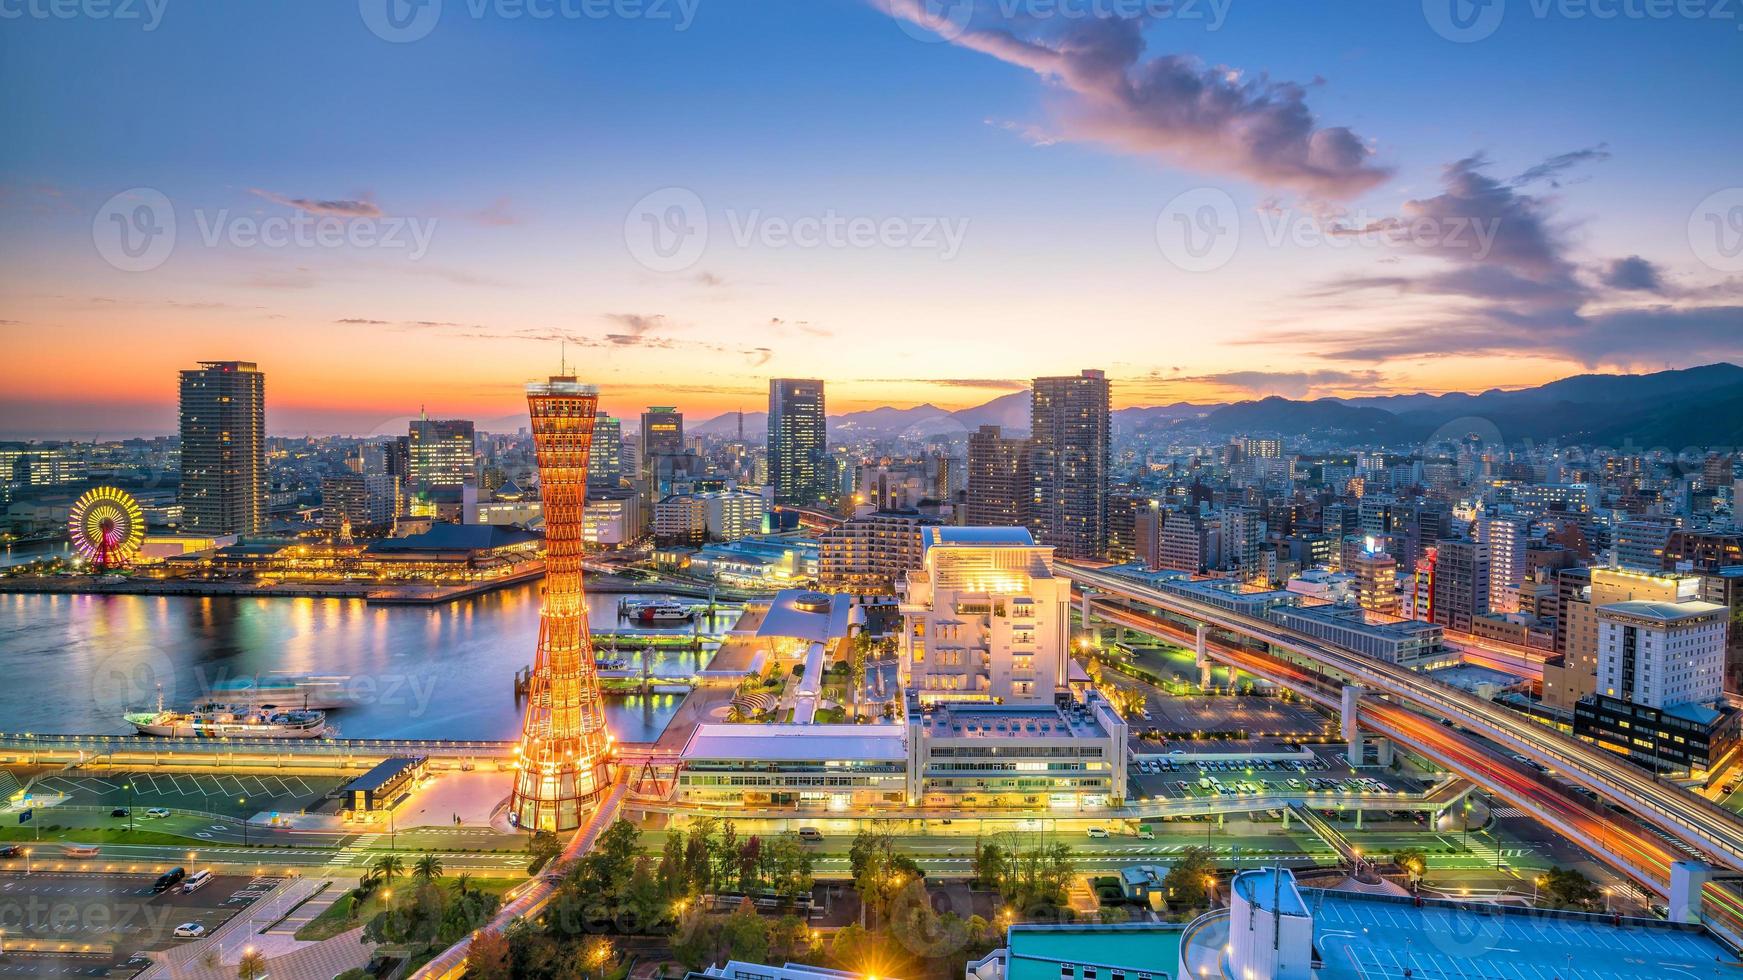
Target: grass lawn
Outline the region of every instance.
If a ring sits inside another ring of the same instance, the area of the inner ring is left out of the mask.
[[[46,845],[64,842],[100,844],[104,843],[123,844],[187,846],[192,842],[210,846],[212,841],[203,841],[191,837],[154,831],[137,830],[129,831],[124,828],[74,828],[62,827],[54,831],[43,830],[40,843]],[[37,840],[37,830],[29,825],[22,827],[0,827],[0,841],[26,842]]]
[[[345,894],[315,918],[300,928],[295,934],[296,940],[313,941],[328,939],[364,924],[387,907],[383,897],[385,888],[377,888],[360,905],[348,887]],[[500,896],[509,889],[527,880],[523,878],[475,878],[469,879],[468,885],[470,889]],[[436,880],[440,887],[450,887],[451,875]],[[394,888],[399,889],[409,887],[403,878],[396,878]]]

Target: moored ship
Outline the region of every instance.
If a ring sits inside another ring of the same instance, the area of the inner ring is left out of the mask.
[[[291,708],[322,711],[345,708],[355,701],[349,687],[350,675],[318,675],[274,672],[261,674],[247,674],[215,682],[210,687],[209,698],[215,702],[252,708]]]
[[[260,710],[238,705],[213,703],[200,705],[188,711],[165,710],[160,703],[157,710],[127,713],[124,717],[141,735],[205,738],[317,738],[327,733],[328,728],[324,712],[315,710]]]

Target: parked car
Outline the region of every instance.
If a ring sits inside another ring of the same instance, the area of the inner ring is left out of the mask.
[[[183,880],[186,876],[185,869],[179,866],[171,869],[158,877],[153,886],[153,892],[158,893],[163,893]]]
[[[196,922],[187,922],[179,925],[174,929],[173,934],[175,938],[199,938],[204,936],[208,930],[201,924]]]
[[[167,808],[159,807],[153,807],[148,809],[145,813],[146,817],[161,818],[170,816],[170,812]]]
[[[212,880],[214,874],[207,868],[195,873],[182,883],[181,890],[184,894],[191,893],[200,889]]]
[[[1092,827],[1087,829],[1088,838],[1105,839],[1109,837],[1109,833],[1105,828],[1099,827]]]
[[[817,843],[822,841],[824,837],[820,830],[814,827],[800,827],[797,833],[800,840],[807,843]]]
[[[129,816],[129,810],[125,808],[116,808],[111,811],[111,817],[120,818],[124,818]]]

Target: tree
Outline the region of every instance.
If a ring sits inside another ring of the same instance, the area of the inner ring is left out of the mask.
[[[260,951],[249,947],[243,953],[238,964],[238,980],[258,980],[266,975],[266,959]]]
[[[1393,862],[1408,873],[1415,880],[1419,880],[1425,875],[1427,868],[1427,859],[1426,852],[1418,848],[1405,848],[1394,852],[1392,856]]]
[[[528,850],[531,857],[529,863],[529,874],[533,874],[560,855],[564,844],[556,834],[548,831],[540,831],[529,837]]]
[[[1171,908],[1184,909],[1200,908],[1207,904],[1207,883],[1212,876],[1211,853],[1207,848],[1193,846],[1187,848],[1179,854],[1177,861],[1164,879],[1164,886],[1167,891]]]
[[[731,958],[750,963],[761,963],[768,959],[770,940],[768,926],[757,913],[747,896],[731,915],[727,916],[722,928],[722,940]]]
[[[452,880],[451,885],[457,896],[463,897],[469,894],[470,888],[471,875],[465,872],[461,872]]]
[[[757,836],[753,835],[746,838],[740,845],[736,871],[739,891],[746,893],[750,893],[759,889],[762,883],[761,872],[763,864],[761,839]]]
[[[905,883],[925,877],[914,859],[896,852],[894,839],[886,829],[861,829],[850,847],[850,867],[861,902],[861,918],[863,923],[868,909],[876,911],[881,919],[887,912],[888,902]]]
[[[993,840],[977,843],[973,864],[974,877],[982,887],[998,888],[1006,877],[1008,864],[1005,849]]]
[[[391,886],[393,878],[404,874],[404,862],[397,854],[389,853],[378,856],[371,867],[386,885]]]
[[[434,879],[442,877],[444,870],[443,862],[440,857],[434,854],[424,854],[414,863],[413,878],[425,884],[433,883]]]
[[[795,833],[789,832],[769,840],[763,848],[763,858],[769,885],[780,897],[790,899],[810,893],[814,884],[812,855]]]
[[[485,928],[475,935],[468,950],[464,977],[468,980],[512,980],[512,961],[509,941],[500,931]]]
[[[702,912],[699,908],[691,907],[676,922],[671,947],[674,957],[691,970],[697,970],[707,963],[712,961],[715,950],[715,927],[711,917]]]
[[[612,975],[619,964],[617,951],[611,940],[603,936],[594,936],[585,943],[580,958],[584,978],[601,980]]]
[[[807,923],[796,915],[788,913],[772,925],[769,931],[769,942],[771,951],[776,958],[792,960],[807,956],[812,952],[814,943],[812,930]]]
[[[1602,894],[1589,878],[1576,869],[1552,868],[1545,874],[1542,892],[1558,907],[1578,909],[1594,907],[1602,901]]]
[[[672,900],[687,897],[692,890],[685,862],[685,835],[682,830],[672,829],[667,832],[657,872],[657,879],[663,899]]]

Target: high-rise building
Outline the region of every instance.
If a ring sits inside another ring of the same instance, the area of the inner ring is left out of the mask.
[[[594,431],[590,455],[588,478],[590,485],[603,488],[618,487],[624,470],[622,455],[622,436],[621,421],[605,412],[599,412],[595,418]]]
[[[179,401],[181,442],[181,474],[178,497],[183,513],[183,531],[195,535],[256,534],[264,529],[268,514],[267,475],[265,445],[264,375],[253,362],[207,361],[195,369],[181,371]]]
[[[1356,555],[1352,567],[1347,569],[1355,574],[1358,604],[1364,609],[1388,615],[1396,615],[1400,612],[1395,558],[1384,552],[1365,549]]]
[[[1673,522],[1662,520],[1622,521],[1615,526],[1613,537],[1614,564],[1620,567],[1648,571],[1658,571],[1667,567],[1664,561],[1666,546],[1675,528]]]
[[[685,452],[684,441],[683,416],[674,406],[651,406],[641,414],[641,425],[638,443],[638,456],[639,472],[645,477],[652,474],[657,464],[657,458],[681,455]]]
[[[1518,592],[1524,581],[1529,522],[1526,518],[1507,515],[1487,515],[1478,518],[1474,524],[1475,537],[1487,547],[1490,569],[1489,611],[1503,613],[1518,612]]]
[[[1103,371],[1086,369],[1077,376],[1035,378],[1033,383],[1031,412],[1033,448],[1033,515],[1041,543],[1052,547],[1059,556],[1068,559],[1094,559],[1103,555],[1107,546],[1111,419],[1110,387]]]
[[[1033,527],[1033,483],[1030,439],[1005,437],[998,425],[983,425],[967,439],[967,475],[964,523],[971,526]]]
[[[1431,621],[1453,631],[1472,633],[1475,618],[1488,612],[1490,591],[1489,578],[1490,572],[1487,548],[1478,542],[1460,539],[1442,539],[1436,543],[1432,574]]]
[[[834,465],[828,454],[824,383],[819,379],[770,379],[767,426],[769,478],[775,503],[805,507],[821,506],[834,497]]]
[[[424,417],[410,422],[408,447],[412,486],[416,492],[427,494],[439,490],[452,490],[477,483],[475,462],[476,458],[474,423],[470,420],[456,419],[434,420]]]
[[[882,511],[855,516],[819,535],[819,583],[822,588],[860,593],[893,593],[897,585],[908,572],[919,567],[923,556],[922,537],[925,527],[939,523],[914,511],[896,512]]]
[[[1545,664],[1543,676],[1544,703],[1570,712],[1580,700],[1596,692],[1599,655],[1598,610],[1605,606],[1628,602],[1677,603],[1698,597],[1701,585],[1699,578],[1618,568],[1598,567],[1565,570],[1558,575],[1556,649],[1559,656]]]
[[[929,527],[922,530],[923,566],[908,573],[901,590],[905,620],[899,664],[905,687],[924,701],[1052,702],[1056,692],[1067,689],[1070,580],[1054,575],[1051,548],[1036,544],[1026,528]]]
[[[539,473],[546,537],[545,573],[536,654],[529,683],[522,735],[515,756],[516,775],[508,813],[517,826],[531,830],[562,832],[577,829],[611,781],[610,746],[590,635],[583,584],[585,549],[584,507],[597,389],[570,377],[552,377],[548,382],[529,384],[527,394]]]

